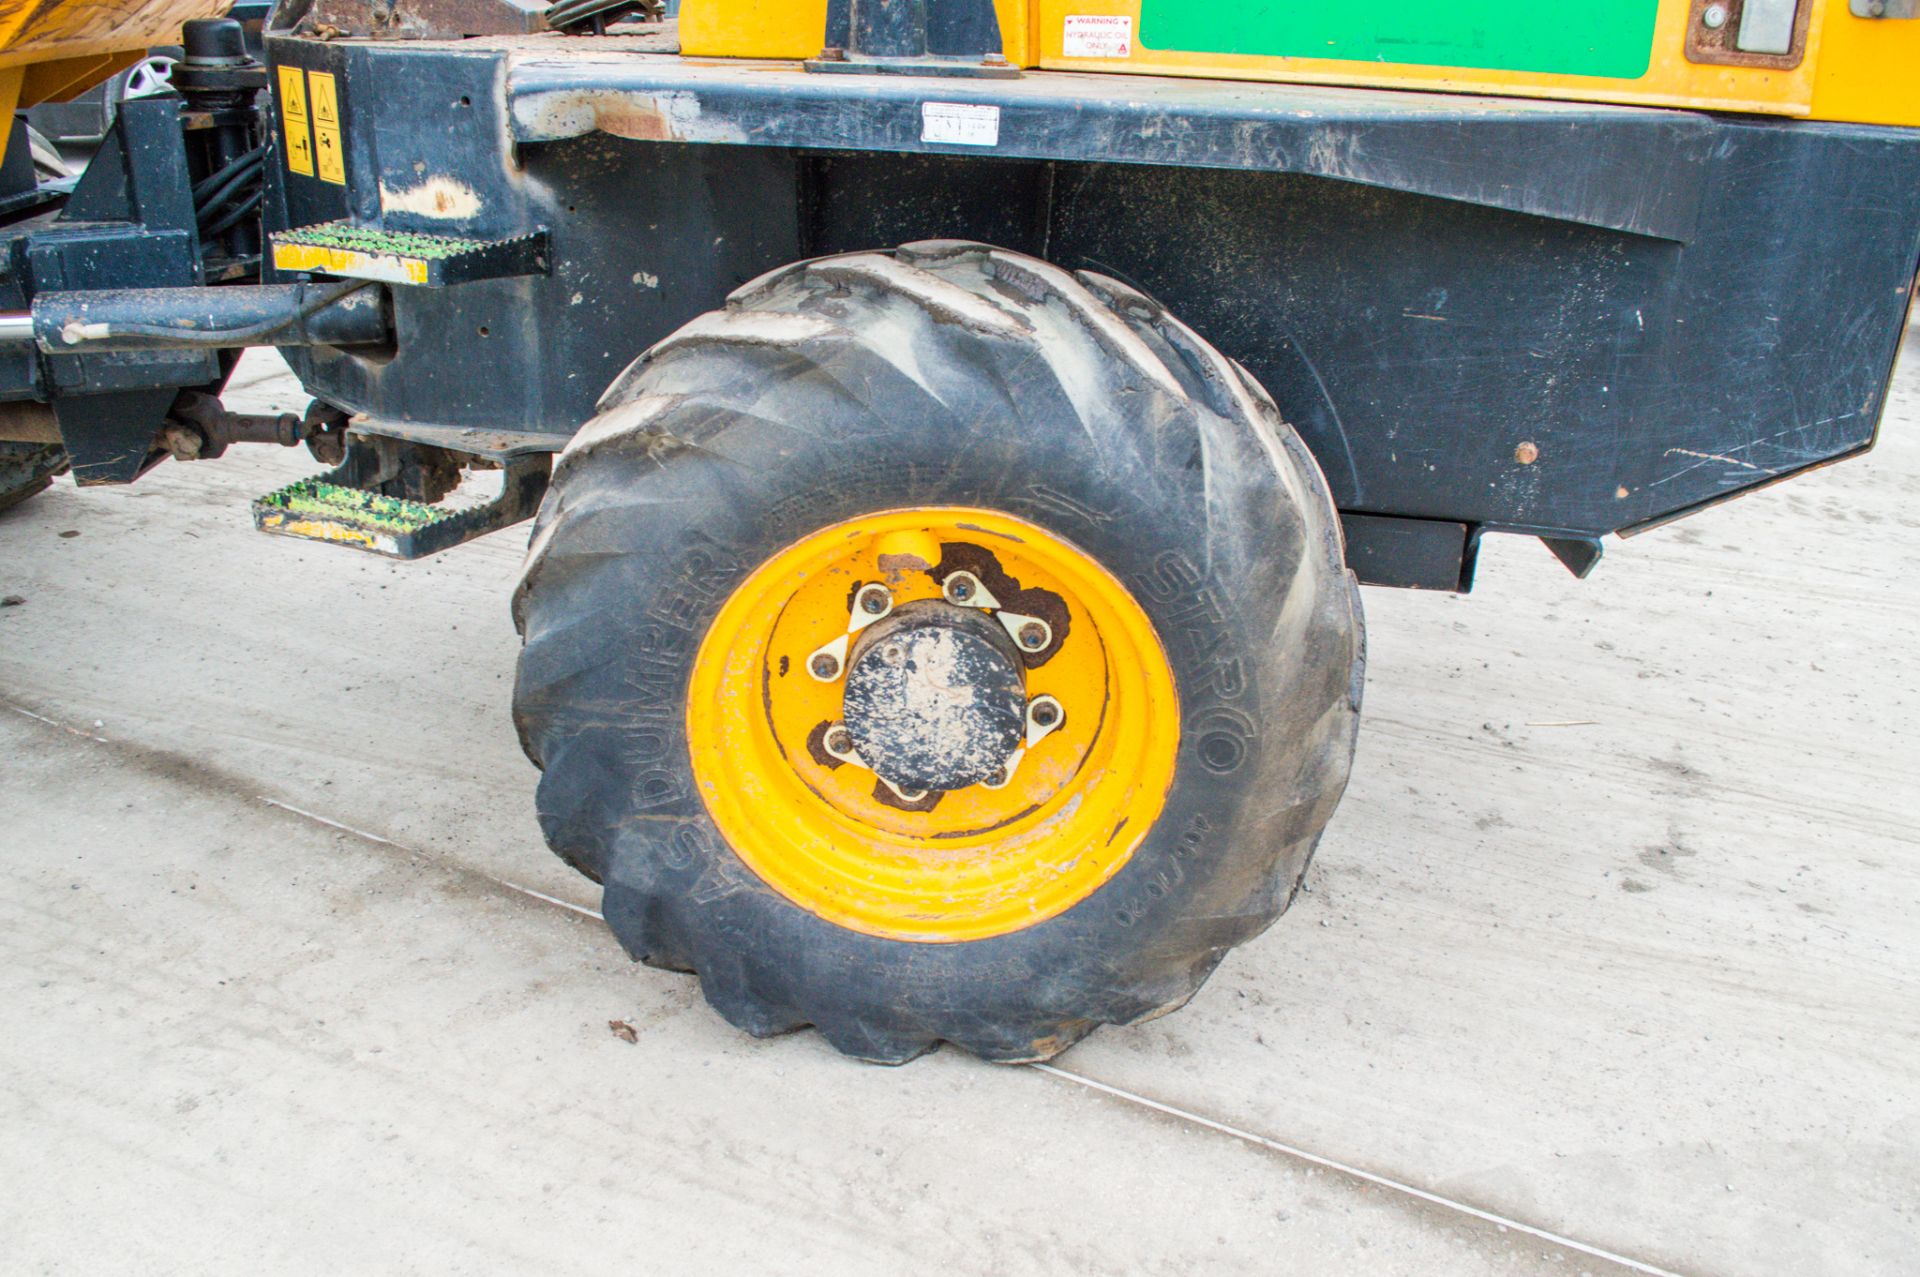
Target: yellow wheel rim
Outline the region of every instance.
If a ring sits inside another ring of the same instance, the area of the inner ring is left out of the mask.
[[[741,860],[784,897],[831,923],[876,936],[923,942],[957,942],[1007,934],[1056,916],[1093,893],[1125,864],[1160,813],[1176,762],[1179,716],[1174,679],[1151,622],[1125,587],[1085,552],[1029,522],[992,511],[952,507],[881,512],[823,529],[788,547],[752,573],[727,600],[701,643],[691,678],[687,722],[693,769],[708,812]],[[1000,623],[1017,633],[1017,616],[1052,609],[1048,648],[1021,656],[1029,705],[1050,696],[1063,713],[1037,742],[1030,718],[1025,745],[996,787],[978,784],[912,798],[866,768],[830,754],[825,733],[840,720],[844,688],[809,662],[861,622],[858,599],[863,586],[884,584],[894,610],[911,601],[947,602],[945,580],[964,567],[1008,616]]]

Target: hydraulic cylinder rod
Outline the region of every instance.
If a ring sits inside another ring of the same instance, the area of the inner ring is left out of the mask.
[[[34,298],[31,312],[0,313],[0,345],[34,342],[48,354],[260,346],[363,346],[389,343],[390,327],[384,289],[359,279],[334,283],[49,292]]]

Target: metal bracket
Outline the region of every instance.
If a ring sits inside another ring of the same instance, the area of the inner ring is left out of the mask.
[[[826,49],[819,58],[806,60],[803,64],[805,70],[815,73],[885,74],[979,78],[1016,78],[1022,75],[1021,70],[1006,62],[1002,55],[990,54],[977,61],[945,58],[888,59],[884,58],[852,59],[839,49]]]
[[[995,619],[1001,623],[1020,650],[1030,654],[1044,652],[1053,644],[1053,633],[1051,625],[1041,618],[1002,610],[994,612]]]
[[[857,0],[828,0],[823,48],[819,56],[804,63],[808,72],[1015,78],[1022,73],[1005,59],[997,9],[989,0]]]
[[[1064,724],[1065,717],[1063,708],[1054,696],[1043,694],[1033,698],[1029,703],[1027,710],[1025,744],[1027,748],[1033,747]]]
[[[1855,17],[1870,19],[1913,19],[1920,16],[1920,0],[1850,0],[1849,11]]]
[[[1813,7],[1811,0],[1690,0],[1684,50],[1687,60],[1697,64],[1787,70],[1797,68],[1805,57]]]
[[[1026,752],[1064,724],[1064,712],[1056,698],[1046,693],[1033,698],[1028,704],[1025,729],[1025,743],[1011,754],[996,778],[981,782],[982,787],[991,790],[1000,790],[1008,785]]]
[[[917,802],[925,798],[928,791],[921,789],[907,789],[899,786],[873,769],[852,743],[851,736],[843,724],[835,723],[830,725],[821,738],[821,748],[833,758],[871,773],[903,802]]]
[[[1020,650],[1029,654],[1042,653],[1052,646],[1054,636],[1051,624],[1040,617],[1004,611],[1001,604],[973,572],[958,570],[948,574],[941,583],[944,600],[954,605],[990,612],[1005,629]]]
[[[984,610],[998,609],[1000,605],[997,599],[971,571],[957,570],[948,574],[941,583],[944,600],[954,605]]]
[[[819,682],[834,682],[843,675],[852,637],[862,630],[891,614],[894,604],[891,592],[883,583],[871,582],[859,587],[854,593],[846,631],[808,654],[806,663],[809,674]]]

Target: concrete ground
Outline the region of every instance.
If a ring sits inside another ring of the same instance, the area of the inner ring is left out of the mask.
[[[1920,824],[1914,813],[1920,702],[1920,363],[1907,362],[1878,452],[1613,548],[1592,581],[1574,583],[1537,543],[1495,540],[1470,598],[1371,591],[1369,710],[1352,787],[1292,916],[1232,956],[1189,1009],[1144,1027],[1103,1031],[1046,1069],[989,1067],[949,1051],[894,1071],[843,1062],[812,1033],[755,1043],[705,1009],[692,979],[631,966],[592,917],[596,893],[543,850],[507,708],[515,645],[505,606],[522,541],[511,533],[411,566],[252,533],[245,501],[313,468],[278,451],[163,469],[125,491],[52,490],[0,522],[0,655],[0,1267],[11,1272],[823,1272],[1912,1273],[1920,1243]],[[298,389],[267,359],[243,367],[244,404],[298,409]]]

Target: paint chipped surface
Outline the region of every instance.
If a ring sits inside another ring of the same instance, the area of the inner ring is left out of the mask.
[[[441,220],[464,220],[478,216],[484,205],[477,191],[456,179],[446,176],[434,176],[412,187],[398,188],[382,182],[380,189],[382,213],[405,213]]]
[[[604,89],[582,89],[535,93],[516,98],[512,106],[517,133],[527,140],[559,140],[598,131],[635,141],[740,142],[748,140],[739,123],[705,117],[698,95],[686,89],[651,92]]]

